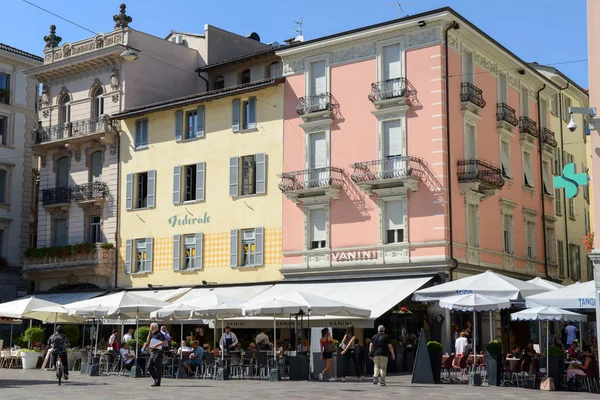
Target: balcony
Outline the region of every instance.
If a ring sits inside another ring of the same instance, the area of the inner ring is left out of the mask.
[[[285,173],[281,174],[282,180],[278,186],[281,191],[291,200],[297,203],[301,202],[306,203],[315,203],[323,201],[328,201],[331,197],[335,200],[339,200],[339,191],[344,185],[344,179],[345,175],[342,169],[334,167],[323,167]]]
[[[92,269],[99,275],[104,275],[107,268],[112,270],[114,263],[114,248],[110,245],[105,244],[81,243],[80,244],[57,247],[30,249],[25,252],[23,268],[23,272],[29,274],[37,272],[54,272],[62,270],[85,269]],[[29,275],[30,279],[35,277]]]
[[[67,187],[57,187],[59,188],[46,189],[42,189],[42,206],[46,208],[51,207],[55,207],[70,206],[71,200],[71,188]]]
[[[371,92],[368,96],[368,99],[374,104],[377,109],[384,107],[386,105],[396,104],[405,105],[408,97],[408,81],[404,78],[396,78],[370,84],[371,85]]]
[[[406,187],[416,192],[418,188],[418,183],[423,175],[423,161],[421,158],[409,156],[400,156],[379,160],[356,163],[353,164],[354,171],[351,178],[357,185],[362,190],[370,195],[374,192],[402,187]]]
[[[457,169],[458,180],[461,187],[461,191],[465,192],[469,189],[489,196],[493,194],[504,186],[505,182],[502,177],[501,168],[482,160],[475,159],[471,160],[458,160]]]
[[[467,82],[463,82],[461,88],[461,95],[462,109],[471,112],[475,114],[479,114],[480,110],[484,108],[487,102],[483,99],[482,92],[483,91],[471,83]]]
[[[552,148],[556,148],[557,146],[557,142],[555,138],[555,133],[547,128],[542,128],[541,133],[541,135],[542,143]]]
[[[511,107],[504,103],[497,103],[497,114],[498,128],[503,128],[510,131],[519,124],[519,120],[517,119],[515,110]]]
[[[529,118],[522,115],[519,120],[520,131],[522,140],[526,140],[532,142],[539,137],[539,133],[536,122]]]
[[[103,182],[91,182],[71,187],[71,191],[72,199],[78,203],[80,207],[102,206],[109,192],[107,184]]]
[[[86,143],[93,139],[100,140],[106,142],[115,148],[117,132],[120,130],[120,121],[116,120],[111,120],[106,114],[101,117],[75,121],[48,127],[40,127],[32,132],[32,144],[35,153],[40,153],[40,150],[46,150],[64,146],[68,144],[79,145]]]
[[[315,118],[327,118],[330,116],[331,104],[331,94],[327,92],[303,97],[299,98],[299,104],[296,109],[297,114],[306,122]]]

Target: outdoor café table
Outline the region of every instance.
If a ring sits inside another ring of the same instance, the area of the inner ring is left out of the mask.
[[[506,360],[507,361],[508,361],[510,365],[510,369],[513,370],[514,370],[516,363],[520,361],[522,359],[518,358],[511,358],[507,357]]]

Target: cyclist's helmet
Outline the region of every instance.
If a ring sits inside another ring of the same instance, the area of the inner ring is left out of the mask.
[[[58,325],[60,326],[57,326],[56,331],[57,332],[62,334],[63,330],[62,326]]]

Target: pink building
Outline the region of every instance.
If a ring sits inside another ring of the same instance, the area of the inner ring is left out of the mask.
[[[338,279],[433,276],[448,280],[492,268],[520,278],[559,277],[556,245],[554,193],[551,180],[555,143],[550,111],[557,106],[559,85],[507,50],[453,10],[446,8],[287,46],[276,53],[282,57],[286,79],[284,123],[284,166],[280,188],[283,193],[283,274],[286,279]]]

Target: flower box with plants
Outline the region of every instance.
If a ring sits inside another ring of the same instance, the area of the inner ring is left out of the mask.
[[[74,245],[47,247],[28,249],[25,252],[25,265],[34,265],[89,260],[102,259],[102,252],[112,251],[115,246],[111,243],[103,243],[100,245],[93,243],[79,243]]]
[[[23,369],[35,369],[37,365],[39,359],[41,355],[41,351],[35,349],[33,350],[21,350],[22,363]],[[39,343],[44,342],[45,338],[45,332],[43,328],[37,327],[31,327],[26,329],[23,335],[22,339],[24,342],[35,343]]]
[[[499,386],[501,382],[503,367],[502,345],[499,341],[495,340],[487,344],[486,349],[486,366],[488,381],[488,386]]]
[[[583,243],[585,247],[587,252],[590,253],[594,248],[594,236],[595,238],[594,232],[590,232],[584,236]]]
[[[433,376],[435,383],[440,383],[441,381],[442,356],[443,349],[441,344],[436,341],[427,341],[427,347],[432,370]]]

